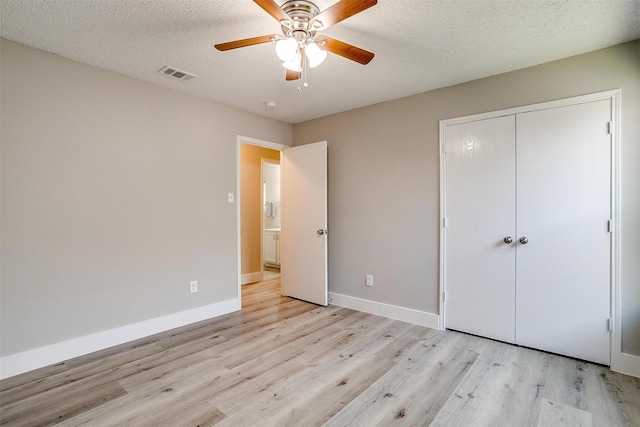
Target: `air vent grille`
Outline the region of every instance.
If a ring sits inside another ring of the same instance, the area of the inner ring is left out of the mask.
[[[161,69],[157,72],[159,73],[172,78],[185,82],[187,82],[194,78],[197,78],[198,76],[176,68],[174,67],[166,66]]]

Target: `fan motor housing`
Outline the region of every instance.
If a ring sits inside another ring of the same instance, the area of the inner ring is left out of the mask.
[[[319,8],[312,2],[304,0],[289,0],[281,6],[282,10],[290,17],[290,21],[286,21],[282,22],[282,30],[286,35],[290,32],[301,31],[307,32],[311,29],[310,24],[311,20],[320,13]]]

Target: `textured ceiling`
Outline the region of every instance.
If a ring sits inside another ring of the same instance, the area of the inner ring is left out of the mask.
[[[567,57],[640,38],[640,0],[379,0],[377,5],[326,30],[324,34],[373,52],[377,55],[369,65],[364,66],[331,54],[321,66],[308,72],[308,87],[297,90],[299,82],[285,82],[285,73],[271,43],[222,52],[212,48],[217,43],[280,32],[280,25],[251,0],[0,0],[1,32],[3,37],[82,62],[260,114],[293,123]],[[156,72],[166,64],[200,76],[187,83],[173,80]],[[319,0],[315,4],[323,10],[337,1]],[[276,102],[276,109],[266,110],[266,101]]]

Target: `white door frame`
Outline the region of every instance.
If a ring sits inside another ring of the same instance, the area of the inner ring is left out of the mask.
[[[611,261],[611,304],[610,313],[612,321],[611,348],[611,370],[624,372],[624,367],[621,343],[621,303],[620,280],[620,238],[621,234],[620,225],[620,148],[621,138],[619,130],[621,126],[621,89],[607,91],[525,106],[462,117],[443,120],[439,121],[440,145],[440,265],[439,290],[439,323],[438,327],[442,330],[446,328],[444,299],[445,295],[446,271],[445,247],[446,243],[446,201],[445,196],[446,176],[444,150],[446,126],[527,112],[568,106],[602,100],[611,100],[611,132],[612,136],[611,157],[611,218],[612,222]]]
[[[238,292],[237,297],[239,301],[241,301],[242,293],[241,289],[242,287],[241,270],[242,266],[241,261],[242,250],[241,243],[241,191],[240,178],[241,174],[240,153],[240,144],[246,144],[253,145],[280,151],[291,147],[287,145],[254,138],[237,135],[236,152],[236,222],[237,228],[236,232],[237,236],[237,278]]]

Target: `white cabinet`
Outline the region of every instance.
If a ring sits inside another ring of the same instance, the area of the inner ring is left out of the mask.
[[[611,210],[611,136],[607,131],[611,115],[611,100],[601,100],[579,104],[446,125],[444,143],[444,215],[446,222],[443,239],[445,304],[445,326],[449,328],[605,364],[610,364],[610,335],[607,322],[610,316],[611,236],[607,228]]]
[[[264,230],[263,241],[263,261],[265,265],[270,266],[280,266],[280,229],[268,229]]]

